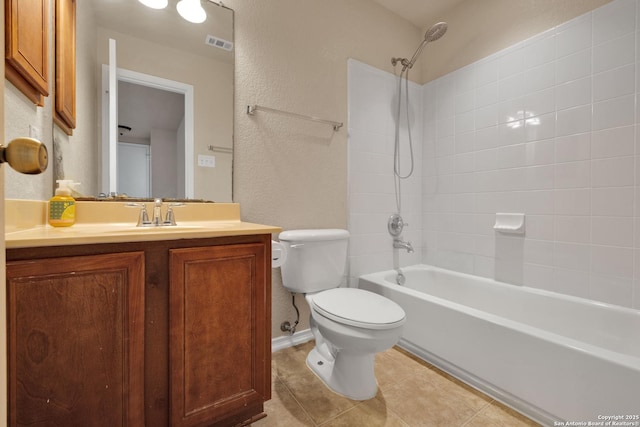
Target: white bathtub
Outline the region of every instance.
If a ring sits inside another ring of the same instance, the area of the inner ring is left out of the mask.
[[[517,286],[425,265],[403,268],[407,280],[404,286],[396,285],[396,270],[360,276],[359,286],[390,298],[402,306],[408,318],[400,345],[453,375],[545,425],[559,425],[563,422],[601,422],[614,421],[631,423],[618,425],[640,425],[640,312],[633,310],[521,286]]]

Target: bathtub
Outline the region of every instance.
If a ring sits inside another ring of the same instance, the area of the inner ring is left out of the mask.
[[[418,265],[402,269],[407,280],[404,286],[396,285],[396,270],[364,275],[359,278],[359,287],[386,296],[401,305],[408,315],[400,346],[544,425],[613,425],[640,425],[640,312],[611,305],[526,287],[506,284],[492,280],[425,265]]]

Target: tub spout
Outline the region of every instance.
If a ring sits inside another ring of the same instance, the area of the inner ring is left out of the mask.
[[[412,253],[415,251],[414,250],[410,242],[405,242],[399,239],[394,239],[393,246],[395,248],[402,249],[406,249],[408,253]]]

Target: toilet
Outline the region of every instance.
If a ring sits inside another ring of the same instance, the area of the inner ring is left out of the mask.
[[[310,322],[316,345],[306,358],[307,366],[333,391],[354,400],[365,400],[375,397],[378,388],[374,372],[374,358],[376,353],[389,349],[399,341],[406,318],[404,310],[396,303],[380,295],[361,289],[340,287],[346,267],[349,234],[347,230],[333,229],[315,229],[311,230],[292,230],[283,232],[278,236],[285,253],[284,262],[281,266],[283,286],[291,292],[304,294],[311,311]]]

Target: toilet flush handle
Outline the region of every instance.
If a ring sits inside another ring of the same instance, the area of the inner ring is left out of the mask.
[[[301,244],[294,244],[289,247],[291,248],[297,248],[305,246],[302,242]]]

